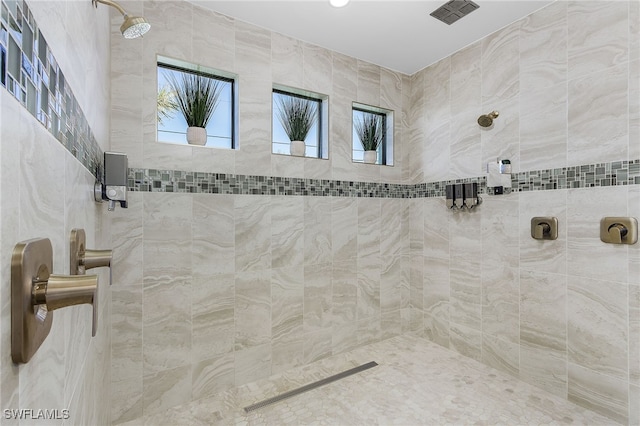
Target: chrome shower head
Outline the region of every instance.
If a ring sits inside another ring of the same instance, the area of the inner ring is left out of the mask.
[[[481,115],[477,120],[478,124],[482,127],[489,127],[493,124],[493,120],[499,116],[499,112],[497,111],[493,111],[490,113],[485,115]]]
[[[120,28],[123,37],[127,39],[131,39],[139,37],[143,35],[149,30],[151,26],[144,18],[140,17],[129,16],[121,6],[115,2],[110,0],[91,0],[95,7],[97,7],[97,3],[102,3],[115,8],[123,15],[124,21]]]

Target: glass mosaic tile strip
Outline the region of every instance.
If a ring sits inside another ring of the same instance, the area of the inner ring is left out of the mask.
[[[265,176],[243,175],[150,169],[129,169],[128,186],[130,191],[260,195],[325,196],[348,197],[409,198],[444,197],[446,184],[477,182],[479,194],[494,195],[494,188],[486,187],[486,176],[417,184],[413,185],[349,181],[345,181]],[[512,174],[512,188],[505,188],[504,193],[516,192],[640,184],[640,160],[632,160],[522,172]]]
[[[96,177],[102,168],[103,154],[83,113],[57,62],[25,1],[21,0],[0,0],[0,84],[19,101],[26,110],[33,116],[73,155]]]

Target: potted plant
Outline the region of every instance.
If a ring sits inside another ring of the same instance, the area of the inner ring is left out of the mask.
[[[308,133],[315,123],[317,119],[317,105],[313,101],[295,96],[282,95],[276,98],[277,110],[277,116],[285,132],[290,140],[290,153],[294,156],[304,156],[306,151],[306,146],[304,141]]]
[[[354,124],[357,135],[364,149],[364,163],[369,164],[375,164],[377,157],[377,151],[378,147],[382,141],[383,137],[382,117],[378,115],[369,113],[364,113],[361,117],[357,118]]]
[[[180,72],[178,77],[173,73],[168,73],[167,78],[168,83],[172,90],[177,109],[182,113],[188,126],[187,131],[187,143],[197,145],[205,146],[207,139],[206,126],[217,107],[222,89],[222,81],[197,74],[186,72]]]

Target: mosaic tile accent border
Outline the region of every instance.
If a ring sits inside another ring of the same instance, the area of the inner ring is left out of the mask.
[[[25,0],[2,0],[0,16],[0,84],[14,96],[30,114],[36,118],[55,138],[95,176],[101,176],[103,154],[88,124],[86,117],[80,107],[42,33],[39,29]]]
[[[418,184],[414,185],[347,181],[227,174],[148,169],[129,169],[128,186],[130,191],[261,195],[335,196],[342,197],[413,198],[436,197],[444,197],[447,184],[478,182],[478,193],[492,195],[494,189],[486,186],[486,176]],[[530,191],[640,184],[640,160],[612,162],[553,169],[530,171],[512,174],[512,189],[505,188],[505,193]]]

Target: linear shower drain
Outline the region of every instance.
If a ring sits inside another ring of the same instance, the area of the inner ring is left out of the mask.
[[[244,408],[245,414],[250,412],[266,406],[303,393],[349,376],[374,367],[378,365],[375,361],[370,362],[342,372],[303,386],[273,397],[251,405]]]

